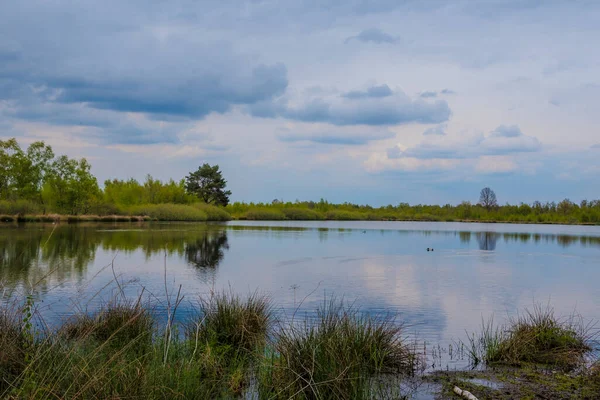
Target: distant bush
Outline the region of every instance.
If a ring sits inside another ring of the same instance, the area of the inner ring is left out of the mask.
[[[326,219],[329,220],[365,220],[365,215],[357,212],[337,210],[331,210],[326,213]]]
[[[0,214],[9,215],[41,214],[42,213],[42,209],[40,205],[28,200],[18,200],[16,201],[0,201]]]
[[[284,220],[286,217],[284,213],[279,210],[262,208],[256,208],[252,209],[245,213],[244,219],[253,220]]]
[[[206,212],[197,208],[188,205],[172,204],[147,204],[149,205],[134,206],[127,209],[128,214],[147,216],[155,220],[164,221],[207,221],[208,217]]]
[[[231,219],[230,214],[222,208],[204,203],[195,203],[191,205],[191,206],[206,213],[208,221],[227,221]]]
[[[309,209],[297,208],[286,208],[282,210],[282,211],[286,218],[290,220],[319,220],[325,218],[321,214]]]

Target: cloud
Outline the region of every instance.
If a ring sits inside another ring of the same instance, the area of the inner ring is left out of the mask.
[[[393,93],[389,86],[384,84],[385,85],[373,86],[368,88],[367,90],[363,91],[358,90],[347,92],[340,96],[350,99],[375,98],[391,96]]]
[[[595,144],[590,147],[592,149],[600,149],[600,143],[596,144]]]
[[[404,92],[398,91],[384,97],[378,97],[368,96],[368,90],[360,95],[355,94],[350,97],[313,98],[297,106],[289,106],[284,99],[270,102],[262,102],[249,106],[248,110],[252,116],[267,118],[281,117],[291,120],[314,123],[327,123],[340,126],[353,125],[390,126],[412,123],[431,124],[444,122],[448,120],[451,114],[451,110],[446,102],[440,100],[432,103],[421,100],[412,100]]]
[[[508,125],[501,125],[491,132],[491,136],[494,137],[500,137],[511,138],[523,136],[523,134],[518,126],[514,125],[506,126]]]
[[[439,135],[443,136],[446,135],[446,131],[447,125],[445,124],[441,124],[427,129],[423,132],[423,135],[427,136],[428,135]]]
[[[391,138],[395,136],[393,132],[386,130],[360,129],[346,128],[342,130],[309,132],[298,131],[288,131],[277,136],[281,141],[288,142],[298,142],[305,141],[314,143],[325,144],[356,145],[362,145],[372,141],[387,139]]]
[[[367,42],[379,44],[386,43],[392,44],[398,42],[399,38],[393,36],[377,28],[372,28],[361,31],[358,35],[349,37],[345,41],[345,43],[355,40],[363,42]]]
[[[387,150],[388,158],[446,159],[459,159],[476,158],[482,156],[498,156],[540,151],[542,145],[537,138],[524,135],[517,126],[508,126],[502,125],[491,132],[488,136],[480,135],[451,138],[429,136],[428,140],[409,148],[393,147]]]
[[[147,30],[102,33],[90,27],[90,32],[71,30],[55,24],[48,37],[37,40],[22,40],[23,46],[1,57],[10,61],[0,63],[0,97],[23,108],[32,103],[79,104],[93,109],[145,113],[160,121],[172,118],[201,119],[212,113],[225,113],[237,105],[246,105],[268,100],[282,95],[288,87],[287,69],[283,63],[262,64],[254,57],[236,51],[229,45],[208,40],[200,42],[191,35],[172,35],[162,38]],[[23,119],[32,111],[23,110],[19,117]],[[53,36],[64,45],[59,46],[50,40]],[[30,88],[35,88],[33,92],[25,92]]]
[[[420,94],[420,97],[425,98],[432,98],[437,97],[437,92],[433,91],[425,91]]]
[[[440,93],[444,95],[452,95],[456,94],[456,92],[450,89],[442,89]]]
[[[475,167],[476,172],[484,174],[496,174],[507,173],[512,172],[518,169],[517,163],[510,157],[504,156],[500,156],[486,155],[478,158],[476,162]]]

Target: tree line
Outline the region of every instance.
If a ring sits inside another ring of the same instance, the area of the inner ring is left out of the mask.
[[[73,159],[64,155],[56,156],[52,148],[41,141],[33,142],[24,150],[14,138],[4,141],[0,140],[0,214],[14,213],[12,214],[55,213],[72,215],[89,214],[105,215],[122,213],[131,207],[146,204],[190,204],[201,202],[218,206],[227,206],[229,199],[230,191],[225,190],[226,183],[218,166],[203,165],[183,179],[163,182],[148,175],[143,183],[134,179],[122,180],[118,179],[106,180],[102,189],[98,183],[97,179],[91,172],[91,166],[85,158]]]
[[[106,180],[101,188],[87,160],[55,155],[51,147],[42,142],[31,143],[26,149],[21,148],[15,138],[0,142],[0,214],[39,214],[54,213],[70,215],[92,214],[97,215],[148,215],[153,218],[167,220],[253,219],[258,220],[380,220],[453,221],[525,222],[530,223],[580,223],[600,224],[600,200],[583,200],[579,204],[566,199],[559,202],[540,202],[499,205],[495,191],[486,187],[480,193],[479,202],[473,203],[466,201],[456,205],[411,205],[403,202],[380,207],[348,203],[334,204],[326,200],[286,202],[276,199],[269,203],[228,203],[232,192],[226,189],[227,183],[217,165],[204,164],[180,180],[160,181],[148,175],[143,182],[132,179],[123,180],[119,179]],[[147,205],[161,205],[153,208]]]

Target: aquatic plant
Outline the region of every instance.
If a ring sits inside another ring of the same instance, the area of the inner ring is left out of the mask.
[[[504,363],[514,365],[525,363],[545,364],[570,369],[580,364],[584,355],[590,351],[591,329],[575,316],[568,318],[559,319],[554,314],[554,310],[549,306],[535,304],[532,310],[527,309],[515,318],[511,318],[505,326],[495,327],[492,319],[482,323],[482,332],[477,336],[473,333],[469,339],[470,356],[473,363]]]
[[[316,320],[307,319],[301,324],[292,323],[279,329],[274,340],[273,351],[263,368],[260,378],[261,395],[267,398],[303,398],[308,399],[351,398],[372,398],[372,391],[376,386],[377,379],[382,374],[411,374],[416,368],[417,358],[402,338],[402,326],[395,323],[393,319],[378,319],[360,314],[355,308],[345,306],[333,298],[318,310]]]

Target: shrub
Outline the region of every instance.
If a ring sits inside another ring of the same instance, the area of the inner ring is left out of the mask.
[[[252,220],[285,220],[285,214],[279,210],[264,208],[255,208],[248,211],[243,215],[243,219]]]
[[[230,214],[224,209],[220,207],[215,206],[203,203],[195,203],[191,206],[202,211],[206,213],[208,221],[227,221],[231,219]]]
[[[17,200],[15,201],[0,201],[0,214],[13,215],[38,214],[42,213],[42,209],[37,203],[27,200]]]
[[[208,218],[206,212],[188,205],[172,204],[150,204],[148,205],[135,206],[128,209],[130,215],[138,215],[147,216],[155,220],[164,221],[206,221]]]
[[[322,215],[314,211],[309,209],[299,208],[284,208],[282,211],[286,218],[290,220],[317,220],[324,219]]]
[[[361,220],[365,218],[358,212],[346,211],[336,210],[332,210],[327,212],[325,218],[328,220]]]

